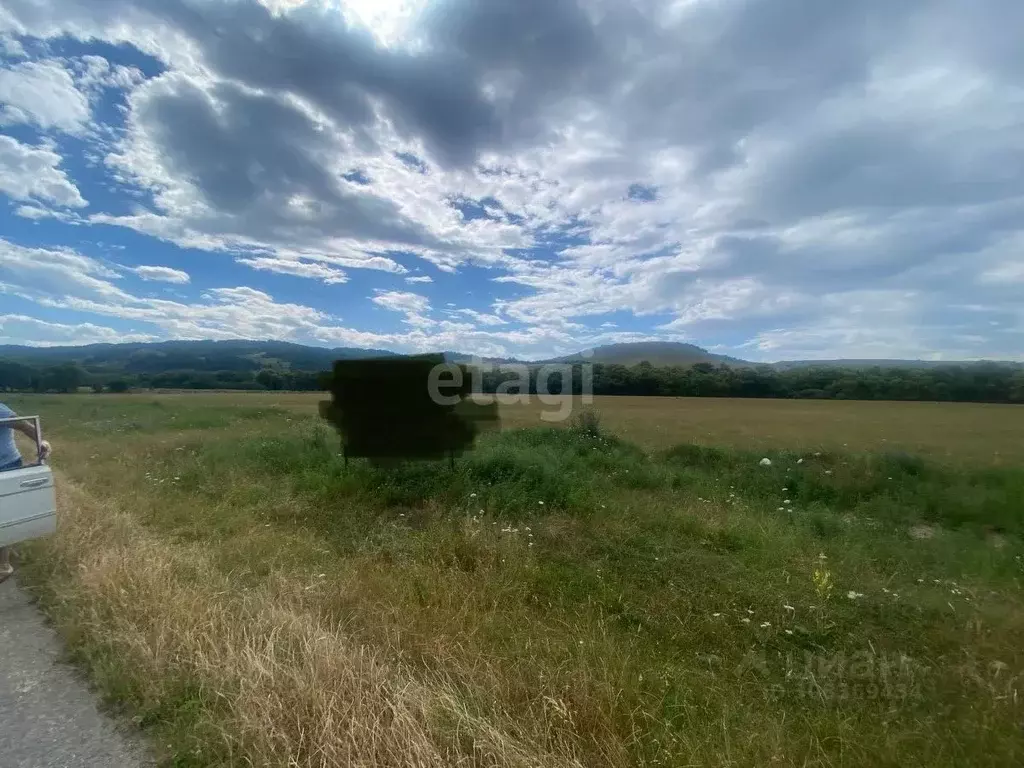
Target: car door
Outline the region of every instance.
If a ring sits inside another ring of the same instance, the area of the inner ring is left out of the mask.
[[[50,467],[41,463],[12,470],[0,471],[0,546],[6,546],[53,533],[56,525],[56,501],[53,475]],[[37,425],[38,434],[38,418],[33,418]]]
[[[0,546],[6,546],[53,533],[56,525],[56,501],[52,471],[47,465],[38,465],[0,472]]]

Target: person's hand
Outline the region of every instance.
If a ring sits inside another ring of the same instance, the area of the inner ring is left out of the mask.
[[[39,443],[39,460],[43,462],[47,461],[52,453],[52,448],[49,442],[44,440]]]

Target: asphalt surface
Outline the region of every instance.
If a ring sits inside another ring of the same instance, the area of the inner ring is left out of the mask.
[[[98,709],[98,700],[74,669],[60,661],[61,645],[57,636],[23,590],[17,586],[15,577],[0,585],[0,767],[10,768],[149,768],[153,765],[142,744],[125,733]]]

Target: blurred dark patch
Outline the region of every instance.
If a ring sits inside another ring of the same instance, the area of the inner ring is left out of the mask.
[[[320,403],[321,416],[334,425],[341,435],[345,456],[368,458],[385,465],[405,459],[436,459],[459,456],[471,446],[481,429],[498,423],[497,403],[481,403],[470,398],[472,380],[465,366],[446,362],[441,354],[362,360],[340,360],[335,362],[328,386],[333,399]]]

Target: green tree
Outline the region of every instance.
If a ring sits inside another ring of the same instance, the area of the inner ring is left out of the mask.
[[[73,363],[67,363],[49,368],[44,373],[42,379],[42,387],[44,391],[55,391],[65,393],[76,392],[85,380],[86,376],[84,371],[77,365]]]
[[[257,374],[255,378],[258,383],[267,389],[272,390],[279,390],[283,388],[283,379],[281,375],[275,371],[268,369],[263,369]]]
[[[32,388],[33,377],[38,376],[38,373],[32,368],[26,365],[13,361],[6,361],[0,360],[0,390],[24,390]]]

